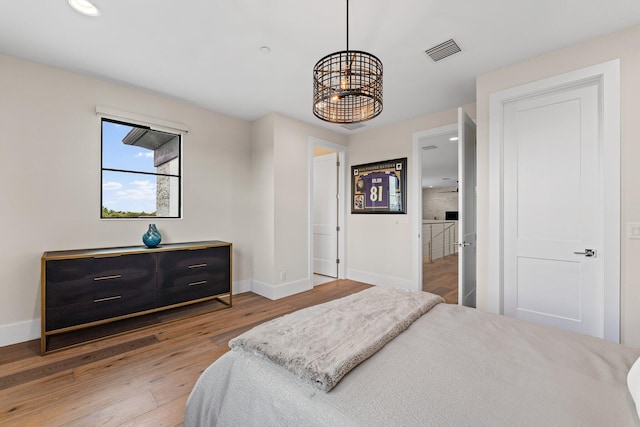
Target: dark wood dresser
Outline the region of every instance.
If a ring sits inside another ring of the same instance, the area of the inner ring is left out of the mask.
[[[189,243],[165,244],[153,249],[142,246],[44,252],[41,261],[41,283],[42,309],[41,354],[157,324],[223,308],[232,307],[232,244],[220,241],[203,241]]]

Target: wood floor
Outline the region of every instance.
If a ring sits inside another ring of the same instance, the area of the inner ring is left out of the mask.
[[[233,296],[233,307],[111,338],[43,356],[39,356],[39,340],[0,348],[0,426],[183,426],[183,413],[186,400],[195,382],[203,370],[228,350],[227,343],[230,339],[262,322],[302,308],[331,300],[365,289],[370,285],[347,280],[340,280],[315,287],[310,291],[274,301],[249,293]]]
[[[423,263],[423,291],[430,292],[442,296],[446,303],[454,304],[458,304],[458,255],[454,254],[446,257],[437,259],[432,262],[425,259]]]

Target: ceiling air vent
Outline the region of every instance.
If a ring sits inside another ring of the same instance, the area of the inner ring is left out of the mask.
[[[435,62],[445,58],[461,51],[460,47],[456,43],[453,39],[444,42],[425,51],[426,54],[430,56],[433,60]]]
[[[349,130],[355,130],[365,126],[366,125],[364,125],[360,123],[351,123],[347,124],[342,124],[341,127],[342,127]]]

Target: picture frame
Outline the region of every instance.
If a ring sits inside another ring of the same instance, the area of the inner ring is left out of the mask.
[[[406,176],[407,172],[407,157],[365,164],[351,166],[351,214],[406,214],[407,192]]]

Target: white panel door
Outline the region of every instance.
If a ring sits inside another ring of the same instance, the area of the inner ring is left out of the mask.
[[[506,103],[504,111],[504,314],[603,338],[603,299],[604,292],[602,263],[599,255],[603,241],[601,164],[599,150],[600,133],[599,88],[596,82]]]
[[[337,278],[338,274],[338,236],[337,232],[338,222],[338,202],[337,198],[338,192],[338,157],[337,152],[325,155],[314,157],[313,172],[313,265],[314,273]]]
[[[458,199],[459,207],[458,230],[459,241],[458,262],[458,304],[476,308],[476,125],[462,108],[458,108],[458,134],[459,138],[458,161],[458,170],[459,188]]]

